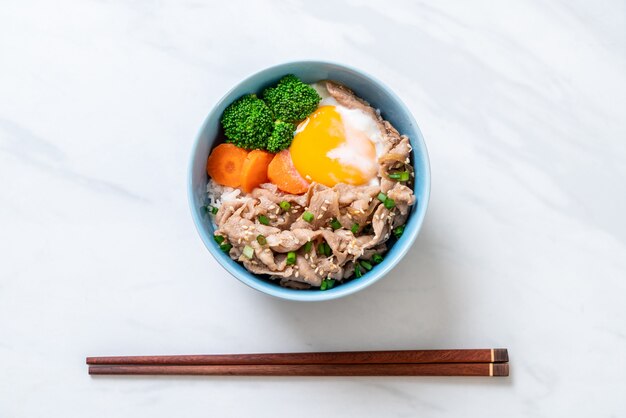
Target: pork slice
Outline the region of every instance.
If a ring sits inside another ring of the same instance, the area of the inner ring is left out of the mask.
[[[400,214],[405,215],[408,213],[408,207],[415,202],[415,197],[412,190],[408,187],[400,183],[396,183],[391,190],[387,191],[387,196],[395,201],[396,207]]]
[[[314,286],[320,286],[322,278],[315,272],[314,267],[312,267],[309,260],[303,256],[299,255],[296,260],[296,264],[297,268],[292,280],[305,282],[310,284]]]
[[[343,268],[333,261],[333,257],[328,257],[319,259],[317,263],[318,274],[323,278],[329,278],[339,280],[343,279]]]
[[[381,189],[381,192],[387,194],[388,191],[392,189],[397,182],[386,178],[385,177],[381,177],[381,181],[380,185]],[[382,172],[386,173],[387,171],[386,169],[384,170],[381,165],[381,173],[380,175],[382,176]]]
[[[341,265],[344,263],[349,256],[348,247],[350,243],[354,240],[353,234],[347,230],[340,229],[335,231],[325,230],[321,231],[322,236],[333,252],[333,256],[336,260],[336,264]]]
[[[338,202],[338,194],[333,189],[325,188],[314,193],[311,197],[307,211],[314,215],[314,219],[310,224],[314,230],[328,225],[330,219],[334,217],[338,217],[340,214]]]
[[[355,262],[353,261],[348,261],[343,267],[342,277],[343,279],[347,279],[351,277],[354,273],[355,267]]]
[[[368,224],[373,213],[381,202],[377,198],[373,198],[367,201],[361,200],[356,201],[349,207],[347,211],[351,216],[352,220],[359,225],[361,229]]]
[[[373,255],[376,254],[382,254],[387,251],[387,248],[386,243],[380,243],[380,244],[372,248],[364,249],[364,250],[360,258],[367,260],[370,260]]]
[[[350,205],[356,201],[368,201],[377,195],[380,189],[377,185],[356,186],[340,183],[333,187],[333,189],[338,195],[338,203],[340,207],[344,207]]]
[[[298,290],[304,290],[308,289],[312,286],[311,285],[307,283],[301,282],[296,281],[285,278],[280,279],[280,285],[284,287],[290,288]]]
[[[227,219],[221,218],[216,231],[216,234],[227,237],[230,243],[235,246],[243,242],[248,240],[248,230],[254,226],[254,223],[250,220],[242,217],[242,213],[246,209],[247,205],[242,205],[231,214]]]
[[[231,216],[232,216],[235,211],[245,205],[246,201],[243,199],[238,199],[236,200],[230,201],[222,203],[214,219],[215,224],[219,225],[225,222]]]
[[[268,236],[266,236],[267,243],[272,250],[283,253],[297,250],[305,243],[301,243],[292,231],[284,230],[279,233]]]
[[[253,260],[244,259],[242,262],[245,268],[251,272],[255,274],[259,274],[289,278],[293,276],[294,270],[292,267],[285,267],[274,270],[269,269],[268,267]]]
[[[276,204],[285,201],[289,202],[293,206],[305,206],[308,202],[308,197],[306,194],[300,195],[287,194],[281,191],[273,184],[269,183],[265,183],[256,188],[252,191],[251,196],[257,199],[263,197],[271,201]]]
[[[398,141],[397,142],[392,149],[391,152],[401,155],[406,158],[409,158],[412,148],[408,137],[404,135],[398,137]]]
[[[380,128],[381,132],[385,132],[385,127],[382,119],[378,112],[366,101],[356,96],[352,90],[345,86],[332,81],[326,81],[325,85],[330,95],[340,104],[351,109],[359,109],[376,121]]]
[[[383,206],[385,205],[379,205],[374,213],[372,221],[374,236],[368,243],[363,246],[364,249],[371,248],[376,246],[380,243],[385,241],[389,238],[390,222],[390,211]]]
[[[384,136],[386,141],[393,147],[397,145],[401,140],[401,136],[399,133],[391,123],[385,120],[383,122],[385,135],[384,133]]]
[[[299,228],[298,229],[281,231],[277,233],[269,235],[266,235],[267,244],[274,251],[283,253],[291,251],[295,251],[302,247],[306,242],[314,240],[319,235],[319,231],[313,231],[309,229]]]

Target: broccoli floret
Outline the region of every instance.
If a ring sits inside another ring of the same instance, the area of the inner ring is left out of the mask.
[[[272,133],[268,141],[267,145],[267,149],[269,152],[276,153],[281,151],[289,147],[291,143],[294,136],[294,131],[295,129],[293,124],[280,121],[276,121],[274,124],[274,128]]]
[[[276,87],[266,89],[263,93],[263,98],[273,113],[275,119],[294,123],[303,120],[315,110],[321,98],[314,88],[304,83],[294,75],[290,74],[282,78],[278,83]]]
[[[265,103],[254,94],[250,94],[240,98],[228,106],[223,113],[221,121],[228,142],[245,149],[265,149],[269,138],[272,132],[274,123],[271,111]]]

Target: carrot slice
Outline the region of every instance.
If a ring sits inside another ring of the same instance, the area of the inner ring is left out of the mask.
[[[209,176],[215,180],[218,184],[231,187],[239,187],[241,183],[241,174],[243,165],[249,152],[230,143],[223,143],[214,148],[208,158],[206,169]]]
[[[248,155],[243,165],[241,173],[241,187],[245,193],[249,193],[260,184],[268,182],[268,178],[267,174],[268,170],[268,166],[274,157],[274,154],[260,150],[253,150]]]
[[[298,172],[293,164],[289,150],[284,150],[274,156],[268,167],[268,177],[271,183],[275,184],[282,191],[293,194],[303,194],[308,190],[309,184]]]

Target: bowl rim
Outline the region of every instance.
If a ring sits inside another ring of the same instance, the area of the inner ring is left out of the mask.
[[[431,169],[428,151],[421,131],[411,111],[396,93],[384,83],[368,73],[345,64],[330,61],[310,60],[284,62],[263,68],[247,75],[226,92],[210,109],[196,134],[191,150],[186,178],[188,203],[195,228],[205,246],[218,263],[230,274],[246,285],[265,294],[284,300],[310,302],[325,301],[344,297],[362,290],[378,281],[392,270],[406,254],[413,245],[422,227],[429,206],[431,183]],[[333,66],[359,75],[390,96],[414,128],[416,138],[408,137],[413,151],[418,148],[423,157],[424,169],[424,187],[423,198],[417,203],[425,208],[422,212],[410,213],[406,224],[414,217],[420,216],[412,222],[413,228],[409,234],[404,234],[393,246],[401,246],[392,259],[385,257],[384,261],[349,287],[339,286],[329,290],[316,292],[304,290],[289,289],[267,282],[248,271],[242,273],[234,268],[234,263],[239,263],[227,257],[232,263],[222,261],[221,253],[214,241],[203,228],[203,219],[195,205],[194,198],[193,182],[194,162],[204,132],[215,109],[219,108],[239,86],[262,73],[273,71],[281,68],[300,65],[307,66]]]

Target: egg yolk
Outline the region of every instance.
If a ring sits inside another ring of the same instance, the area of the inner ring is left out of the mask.
[[[339,183],[345,183],[353,185],[361,185],[367,183],[375,174],[376,149],[374,145],[365,134],[346,125],[342,119],[341,115],[334,106],[322,106],[301,123],[290,147],[290,153],[296,170],[309,181],[314,181],[331,187]]]

